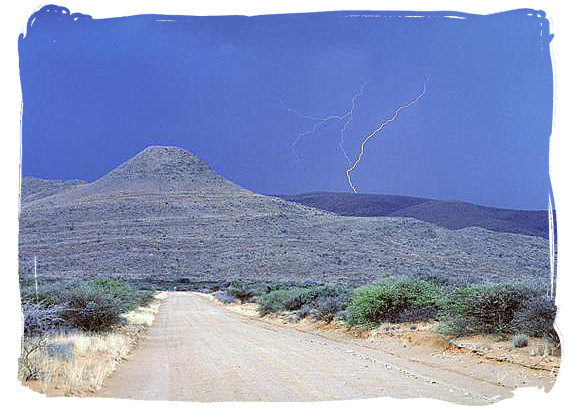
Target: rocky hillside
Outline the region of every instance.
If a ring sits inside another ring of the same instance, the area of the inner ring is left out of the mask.
[[[454,230],[469,227],[480,227],[494,231],[522,234],[548,238],[549,232],[549,216],[548,211],[529,211],[502,209],[483,206],[463,202],[434,200],[430,199],[391,195],[339,193],[322,192],[297,195],[277,196],[284,199],[320,209],[330,211],[340,215],[367,217],[389,216],[396,217],[410,217],[432,223],[439,226]]]
[[[21,182],[21,196],[20,198],[22,202],[30,202],[68,190],[87,183],[86,181],[77,179],[71,180],[51,180],[28,176],[23,178]]]
[[[154,280],[182,279],[187,281],[218,280],[237,277],[270,280],[367,283],[385,274],[433,276],[450,280],[494,278],[511,279],[547,277],[549,269],[548,241],[544,238],[494,232],[477,227],[451,230],[418,220],[398,217],[345,217],[278,198],[255,194],[223,178],[197,157],[184,149],[173,147],[150,147],[95,182],[80,184],[34,200],[23,193],[20,220],[19,253],[21,270],[30,272],[37,255],[39,276],[81,276],[97,274],[113,275],[131,279]]]

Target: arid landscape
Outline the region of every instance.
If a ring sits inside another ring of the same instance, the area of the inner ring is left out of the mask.
[[[256,194],[227,180],[190,152],[179,147],[151,146],[94,182],[50,180],[28,177],[22,180],[20,227],[20,274],[28,353],[21,361],[25,384],[47,395],[105,396],[138,399],[215,401],[236,400],[301,401],[379,397],[428,397],[466,404],[488,404],[511,396],[514,388],[536,386],[551,389],[560,365],[560,347],[552,326],[555,308],[550,298],[550,255],[542,214],[505,211],[510,223],[489,231],[487,210],[472,218],[472,205],[460,204],[467,227],[448,228],[409,216],[346,216],[278,198]],[[376,197],[371,200],[396,206],[417,198]],[[155,317],[145,324],[132,321],[148,304]],[[534,226],[530,234],[503,232],[513,226]],[[157,291],[170,291],[166,300],[149,305]],[[68,348],[54,365],[52,349]],[[447,208],[447,202],[429,203],[430,208]],[[346,206],[353,208],[355,199],[348,196]],[[44,328],[51,328],[47,339],[41,335]],[[455,223],[460,212],[454,211],[450,219]],[[491,210],[494,219],[504,211]]]
[[[346,10],[306,12],[248,15],[239,4],[231,15],[183,14],[102,14],[50,4],[32,10],[18,37],[20,111],[20,181],[17,270],[23,323],[16,375],[24,393],[34,397],[83,397],[106,405],[102,398],[199,402],[250,401],[325,401],[390,397],[400,399],[423,398],[468,405],[486,405],[516,397],[516,389],[539,388],[543,395],[555,387],[562,356],[561,334],[557,326],[557,255],[556,207],[550,172],[551,135],[555,100],[551,22],[544,11],[524,8],[479,14],[463,11]],[[189,6],[177,10],[186,14],[198,10]]]

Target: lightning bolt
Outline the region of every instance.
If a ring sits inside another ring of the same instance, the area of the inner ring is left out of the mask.
[[[426,86],[429,81],[430,77],[427,77],[423,85],[423,89],[421,93],[416,97],[405,104],[397,108],[393,114],[389,118],[379,125],[370,133],[363,140],[360,146],[359,152],[357,158],[346,171],[346,175],[348,180],[349,185],[354,193],[358,193],[356,188],[353,184],[351,174],[357,167],[361,161],[365,151],[365,147],[369,140],[373,138],[376,134],[380,132],[389,124],[395,121],[401,111],[410,107],[416,103],[425,95],[426,91]]]
[[[350,124],[352,120],[354,109],[355,109],[356,101],[363,93],[365,87],[369,84],[363,83],[358,93],[353,96],[351,100],[351,106],[346,113],[346,115],[348,118],[340,131],[340,140],[339,147],[343,154],[348,164],[351,165],[351,160],[347,154],[344,147],[344,134],[347,128]]]
[[[310,129],[300,133],[291,144],[292,150],[296,159],[296,163],[300,163],[300,158],[297,151],[297,145],[301,139],[308,135],[313,134],[322,126],[331,121],[344,121],[340,133],[339,149],[340,149],[348,164],[352,163],[345,150],[344,145],[344,135],[350,123],[351,123],[357,100],[363,93],[365,87],[369,84],[365,83],[360,87],[360,89],[351,99],[351,106],[341,115],[333,115],[322,117],[302,114],[296,110],[286,105],[281,97],[280,100],[281,103],[287,111],[294,114],[300,118],[315,121],[315,122]]]

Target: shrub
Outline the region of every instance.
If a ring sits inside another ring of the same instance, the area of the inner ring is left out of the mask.
[[[91,287],[103,292],[110,294],[116,297],[123,298],[127,298],[131,290],[130,285],[126,281],[102,276],[101,276],[90,279],[88,282]]]
[[[228,304],[233,303],[237,301],[237,298],[226,291],[217,291],[211,294],[213,295],[213,296],[224,304]]]
[[[40,284],[38,288],[37,298],[36,296],[35,285],[21,286],[20,293],[22,304],[40,304],[46,307],[56,305],[61,303],[62,293],[65,288],[65,283],[50,283],[48,284]]]
[[[131,287],[129,283],[123,280],[106,277],[101,276],[87,280],[87,286],[100,293],[106,294],[120,301],[122,313],[134,309],[138,306],[148,301],[151,297],[152,291],[141,291]]]
[[[313,315],[317,318],[331,319],[337,311],[344,309],[347,302],[348,293],[344,290],[340,288],[332,286],[311,286],[300,288],[293,288],[273,290],[260,296],[258,300],[260,314],[264,315],[271,312],[277,312],[286,310],[291,311],[299,311],[298,317],[303,318],[309,315]],[[317,314],[313,314],[316,310]]]
[[[516,334],[512,339],[512,343],[515,348],[521,348],[527,346],[528,344],[529,339],[527,335],[523,334]]]
[[[486,284],[470,284],[457,288],[444,298],[441,304],[441,310],[442,332],[454,335],[461,335],[469,333],[512,333],[516,330],[513,320],[515,314],[530,298],[535,296],[536,288],[526,285],[504,283],[500,284],[490,283]]]
[[[242,302],[248,302],[257,295],[257,290],[251,285],[238,280],[231,281],[226,291],[228,295],[234,297]]]
[[[317,304],[328,298],[340,296],[341,291],[337,287],[329,286],[311,286],[306,288],[301,288],[289,290],[289,296],[284,305],[286,309],[291,311],[298,310],[305,306],[311,306],[317,308]]]
[[[258,310],[260,315],[263,316],[269,313],[273,313],[285,310],[286,308],[284,304],[290,297],[289,290],[276,290],[268,293],[264,294],[259,298],[258,303],[259,303]]]
[[[384,321],[395,322],[401,322],[401,314],[409,310],[419,308],[436,308],[438,299],[440,295],[440,287],[420,280],[406,279],[397,280],[393,279],[387,279],[374,285],[360,287],[356,289],[352,300],[347,309],[348,315],[348,319],[351,324],[361,324],[366,325],[384,322]]]
[[[22,304],[22,312],[24,320],[24,334],[27,336],[32,336],[44,334],[55,330],[63,324],[63,321],[59,315],[62,310],[62,306],[47,306],[37,303],[31,304]]]
[[[311,307],[306,305],[307,306],[304,306],[300,309],[298,310],[297,314],[300,319],[306,318],[307,317],[314,311]]]
[[[64,293],[64,308],[60,315],[63,320],[74,327],[80,329],[87,331],[103,331],[122,321],[120,315],[124,311],[123,303],[116,297],[108,293],[101,292],[87,285],[82,285],[73,287]]]
[[[293,289],[285,290],[287,294],[287,297],[283,299],[283,309],[293,311],[299,310],[303,307],[308,305],[315,298],[313,294],[310,294],[310,290],[295,288],[297,289]]]
[[[331,297],[323,298],[319,299],[316,304],[315,307],[318,312],[318,319],[322,319],[329,322],[335,317],[338,312],[342,311],[346,308],[348,301],[346,295],[336,295]]]
[[[150,289],[140,290],[133,287],[127,282],[123,280],[100,276],[83,281],[61,281],[57,282],[40,284],[38,288],[38,293],[36,298],[35,286],[31,285],[25,286],[20,289],[22,304],[40,303],[45,306],[62,305],[65,301],[66,293],[73,290],[76,286],[84,286],[89,287],[98,292],[107,294],[114,297],[122,303],[124,312],[135,308],[140,305],[151,301],[155,291]]]
[[[556,314],[556,306],[553,299],[545,295],[528,299],[520,309],[515,312],[513,320],[513,326],[518,330],[533,336],[547,338],[556,343],[559,343],[559,338],[553,326]]]
[[[154,291],[150,290],[138,290],[123,280],[105,277],[95,277],[82,282],[76,281],[62,281],[42,284],[38,288],[38,293],[36,297],[35,285],[22,286],[20,290],[23,307],[24,323],[24,330],[26,335],[36,334],[65,326],[91,331],[99,331],[104,330],[121,321],[120,315],[152,300]]]
[[[18,360],[18,375],[20,380],[27,381],[36,380],[41,378],[45,371],[44,365],[42,365],[40,358],[41,354],[44,353],[48,343],[47,335],[43,334],[39,336],[30,337],[26,336],[22,337],[22,352]]]

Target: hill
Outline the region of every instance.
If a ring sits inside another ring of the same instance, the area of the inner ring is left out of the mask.
[[[529,211],[502,209],[482,206],[464,202],[436,200],[403,196],[370,194],[334,193],[311,193],[298,195],[282,195],[277,197],[312,207],[333,212],[345,216],[374,217],[388,216],[399,217],[409,217],[419,220],[426,221],[439,226],[454,230],[470,227],[480,227],[494,231],[521,234],[548,238],[549,232],[549,218],[548,211]]]
[[[21,179],[21,202],[30,202],[68,190],[87,183],[86,181],[77,179],[73,180],[51,180],[28,176]]]
[[[256,194],[225,179],[197,157],[184,149],[173,147],[149,147],[96,181],[82,184],[33,200],[23,194],[20,218],[19,253],[20,268],[29,274],[33,269],[33,258],[37,257],[39,278],[97,275],[101,274],[145,281],[218,281],[230,278],[243,278],[272,281],[343,282],[353,284],[369,283],[386,274],[399,274],[434,278],[447,281],[462,280],[546,278],[549,271],[548,241],[544,238],[494,232],[477,227],[451,230],[424,221],[399,217],[361,217],[341,216],[274,197]]]

